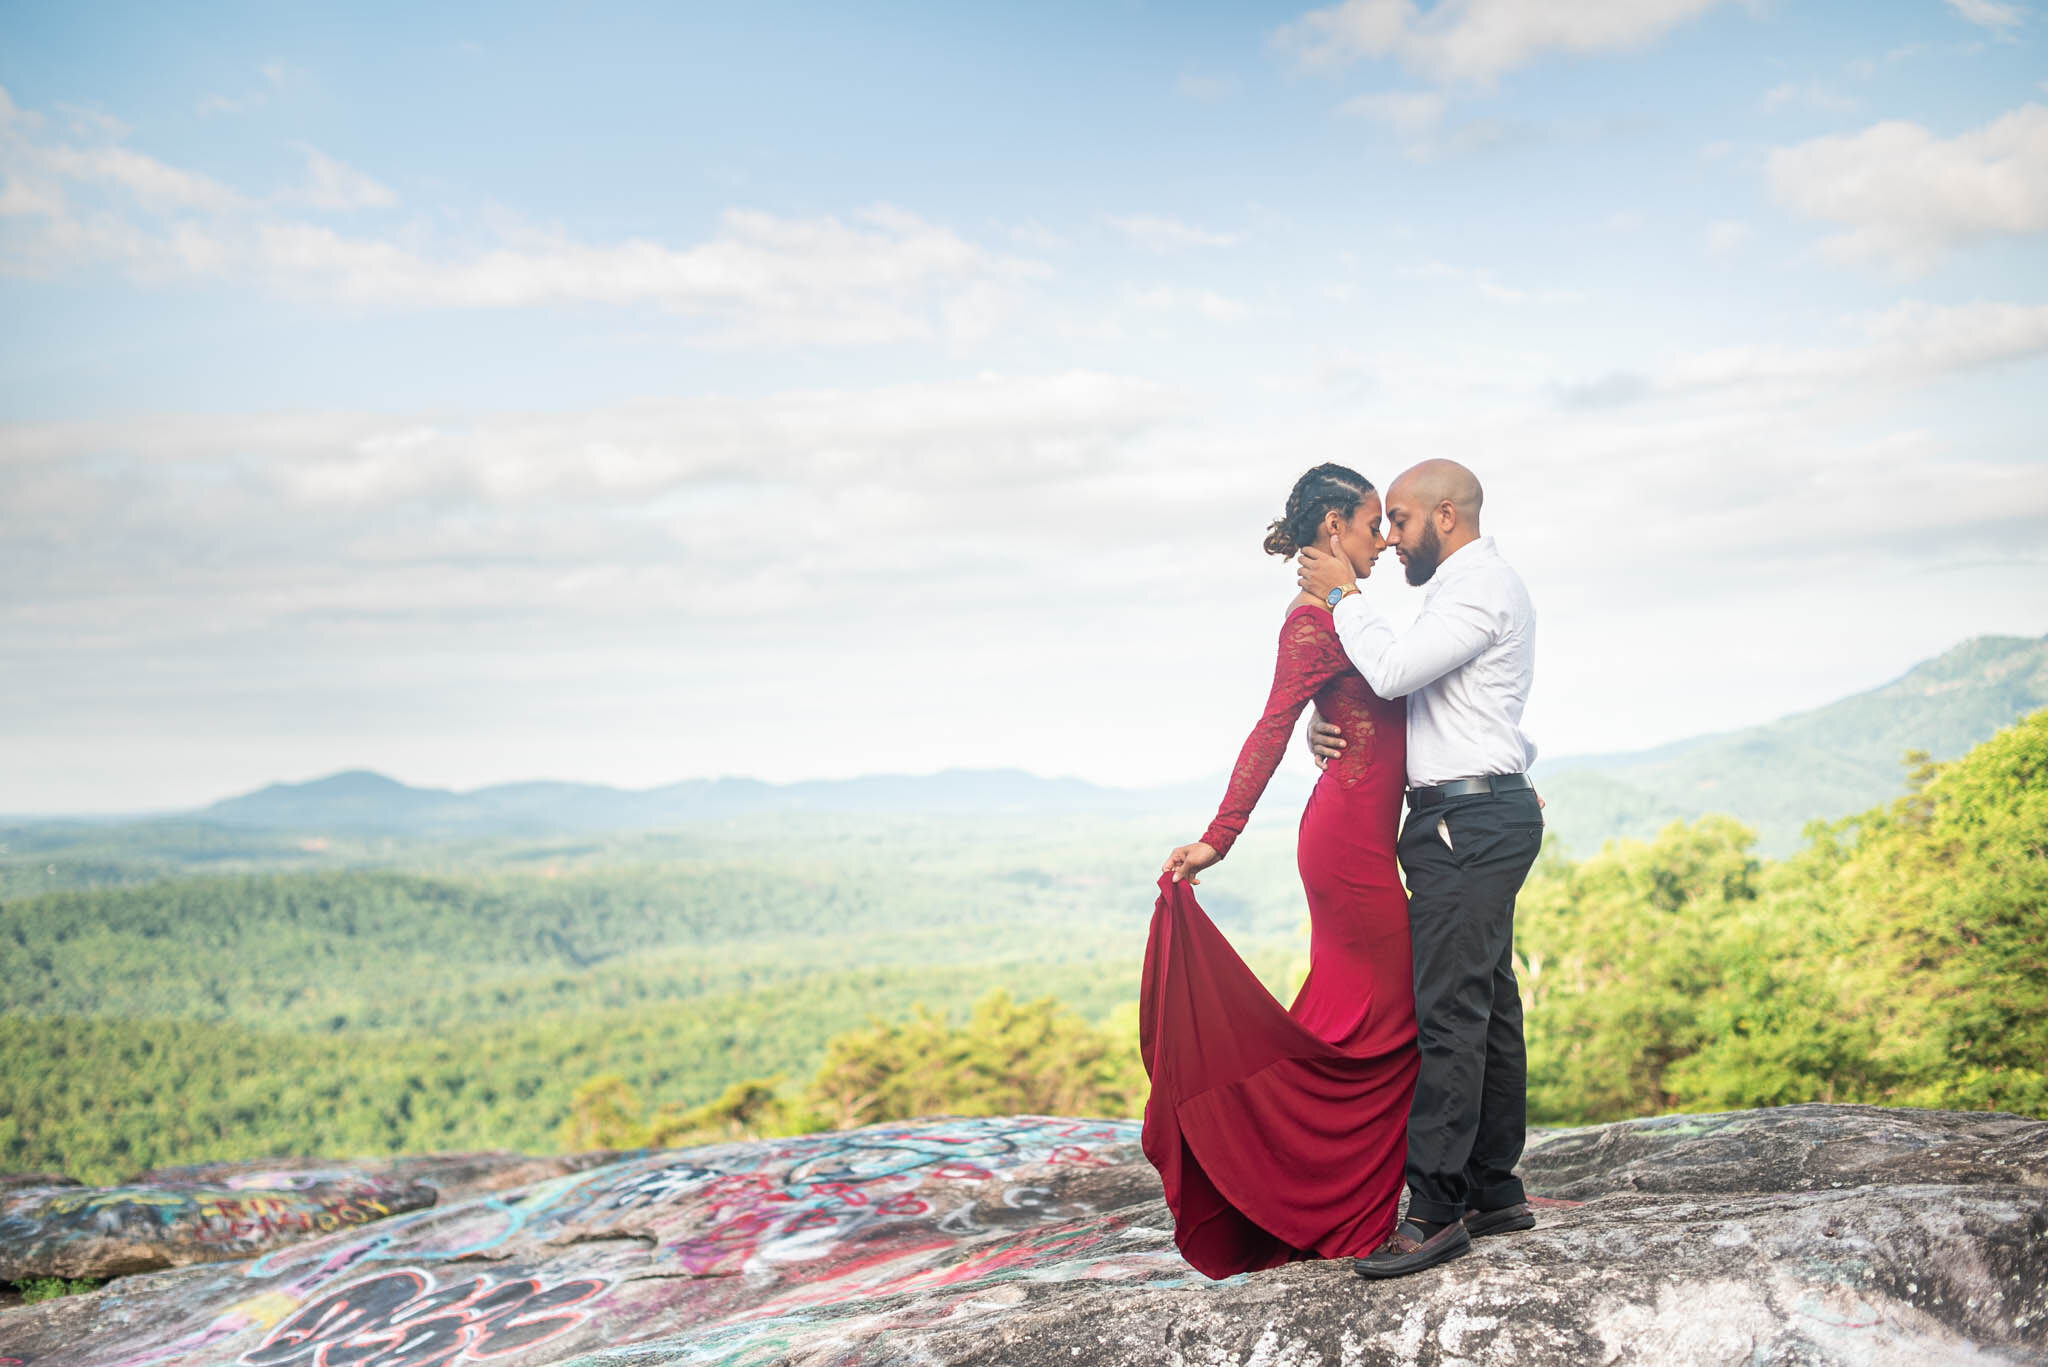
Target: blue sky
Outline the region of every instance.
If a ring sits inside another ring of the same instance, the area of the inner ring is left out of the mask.
[[[1544,625],[1532,730],[1549,753],[1627,748],[1763,719],[1878,683],[1971,633],[2048,631],[2048,468],[2039,413],[2048,337],[2048,90],[2040,11],[1994,0],[1869,4],[1353,0],[1340,6],[694,7],[11,7],[0,19],[0,452],[1,812],[153,808],[359,764],[455,787],[540,775],[641,785],[722,772],[785,778],[1003,763],[1133,785],[1220,771],[1258,705],[1291,575],[1255,548],[1301,468],[1339,458],[1379,481],[1432,454],[1466,460],[1489,488],[1487,527],[1530,582]],[[1370,587],[1391,613],[1414,608],[1391,572]]]

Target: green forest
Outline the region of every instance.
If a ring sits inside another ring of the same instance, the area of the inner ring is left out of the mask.
[[[139,856],[72,841],[65,858],[16,848],[0,893],[0,1169],[55,1171],[102,1183],[170,1163],[266,1155],[626,1147],[840,1126],[935,1112],[1136,1114],[1144,1102],[1133,1002],[1157,860],[1180,826],[1115,818],[994,834],[939,820],[821,822],[768,835],[724,829],[555,844],[423,846],[313,856],[295,846],[180,849],[178,832]],[[1518,952],[1531,1055],[1532,1121],[1555,1126],[1666,1112],[1829,1100],[2048,1112],[2048,715],[2039,712],[1948,765],[1914,764],[1899,800],[1809,832],[1792,857],[1761,859],[1752,833],[1727,817],[1705,817],[1579,860],[1547,852],[1520,900]],[[1258,826],[1204,883],[1204,903],[1276,993],[1305,971],[1304,913],[1292,868],[1291,813]]]

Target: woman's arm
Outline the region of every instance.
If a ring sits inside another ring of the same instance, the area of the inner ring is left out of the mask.
[[[1227,855],[1279,764],[1301,711],[1329,679],[1350,666],[1335,633],[1327,609],[1304,598],[1292,609],[1281,630],[1273,684],[1265,708],[1240,751],[1223,802],[1208,829],[1196,844],[1179,848],[1169,857],[1168,870],[1174,870],[1177,856],[1183,873],[1191,873]],[[1197,864],[1203,846],[1214,856]]]

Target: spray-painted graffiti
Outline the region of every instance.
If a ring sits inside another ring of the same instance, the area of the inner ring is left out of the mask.
[[[165,1223],[181,1219],[190,1222],[182,1236],[199,1242],[218,1241],[241,1244],[268,1240],[278,1235],[324,1233],[388,1216],[394,1212],[389,1202],[370,1195],[348,1194],[307,1198],[298,1193],[239,1193],[232,1195],[222,1192],[169,1193],[116,1189],[50,1198],[41,1209],[47,1218],[129,1208],[164,1212]]]
[[[436,1194],[428,1187],[337,1177],[272,1188],[188,1186],[42,1189],[14,1194],[0,1201],[0,1277],[119,1275],[161,1267],[238,1257],[358,1225],[431,1204]]]
[[[668,1164],[637,1175],[631,1175],[606,1191],[602,1201],[602,1208],[615,1211],[628,1211],[669,1201],[720,1175],[717,1170],[690,1163]]]
[[[343,1230],[245,1262],[114,1281],[93,1294],[0,1313],[0,1353],[42,1367],[764,1367],[791,1361],[869,1367],[905,1362],[1230,1360],[1376,1361],[1470,1308],[1471,1278],[1422,1278],[1397,1296],[1365,1296],[1343,1268],[1290,1268],[1219,1283],[1200,1278],[1177,1256],[1157,1174],[1140,1153],[1136,1125],[1024,1120],[938,1120],[845,1133],[641,1155]],[[1869,1355],[1845,1337],[1925,1322],[1926,1304],[1893,1298],[1882,1277],[1936,1277],[1950,1247],[2013,1259],[2024,1291],[2048,1263],[2014,1234],[2028,1213],[2005,1186],[1888,1187],[1884,1195],[1808,1192],[1844,1238],[1811,1237],[1759,1261],[1764,1239],[1697,1238],[1702,1202],[1725,1228],[1750,1230],[1783,1203],[1770,1196],[1682,1197],[1661,1216],[1639,1195],[1621,1217],[1650,1232],[1666,1228],[1689,1260],[1661,1265],[1677,1291],[1626,1312],[1662,1340],[1695,1333],[1699,1304],[1736,1287],[1741,1334],[1781,1333],[1766,1342],[1776,1356],[1848,1361]],[[1531,1304],[1569,1335],[1592,1342],[1613,1330],[1611,1278],[1560,1289],[1530,1252],[1582,1244],[1589,1213],[1552,1202],[1535,1243],[1489,1251],[1464,1266],[1528,1291]],[[1870,1252],[1933,1206],[1921,1191],[1941,1192],[1941,1232],[1897,1252],[1871,1276]],[[1313,1322],[1321,1338],[1280,1340],[1269,1333],[1274,1306],[1284,1301],[1289,1324]],[[1966,1338],[1910,1339],[1947,1358]],[[1786,1142],[1830,1132],[1793,1116]],[[1931,1122],[1887,1120],[1909,1135],[1945,1134]],[[1996,1346],[2017,1342],[2006,1310],[1996,1325]],[[2048,1125],[2030,1124],[2027,1153],[2048,1140]],[[1950,1229],[1979,1232],[1950,1246]]]
[[[431,1273],[410,1268],[388,1271],[351,1284],[308,1303],[238,1361],[253,1367],[440,1367],[462,1360],[496,1357],[555,1338],[583,1321],[583,1306],[606,1289],[606,1282],[590,1277],[545,1285],[535,1278],[495,1281],[477,1276],[438,1287]]]
[[[1006,1118],[949,1122],[945,1127],[889,1127],[810,1137],[770,1150],[755,1169],[702,1180],[692,1194],[702,1203],[702,1224],[667,1250],[686,1269],[699,1276],[830,1259],[852,1247],[869,1256],[886,1243],[885,1226],[902,1223],[921,1232],[903,1252],[916,1253],[986,1229],[1084,1213],[1086,1208],[1061,1206],[1047,1186],[998,1183],[998,1175],[1028,1165],[1085,1168],[1105,1166],[1113,1160],[1097,1151],[1103,1145],[1129,1144],[1131,1127],[1113,1124]],[[975,1187],[1000,1184],[995,1201],[983,1204]],[[1015,1219],[1001,1219],[995,1211],[1017,1212]]]
[[[1088,1278],[1173,1286],[1187,1275],[1157,1214],[1158,1178],[1140,1156],[1136,1124],[1023,1118],[945,1120],[634,1156],[512,1189],[406,1212],[273,1250],[216,1276],[219,1294],[189,1290],[176,1315],[161,1315],[160,1336],[134,1335],[115,1352],[55,1356],[44,1367],[455,1367],[519,1350],[520,1361],[564,1360],[616,1346],[671,1342],[683,1324],[690,1340],[725,1344],[711,1357],[741,1363],[865,1302],[879,1324],[913,1326],[986,1313],[1005,1283]],[[119,1281],[100,1295],[124,1295]]]

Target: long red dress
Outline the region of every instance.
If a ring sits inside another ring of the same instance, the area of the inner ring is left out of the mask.
[[[1143,1125],[1143,1151],[1161,1174],[1183,1256],[1214,1279],[1303,1258],[1369,1254],[1391,1232],[1403,1183],[1407,1119],[1418,1066],[1408,918],[1394,851],[1405,776],[1405,705],[1377,697],[1346,659],[1327,608],[1301,604],[1284,621],[1272,693],[1236,764],[1222,807],[1203,840],[1226,853],[1278,765],[1303,707],[1313,698],[1322,714],[1342,727],[1348,747],[1324,769],[1300,821],[1297,858],[1311,914],[1310,973],[1291,1006],[1283,1009],[1198,906],[1190,885],[1162,876],[1147,948],[1141,1000],[1141,1052],[1152,1086]]]

